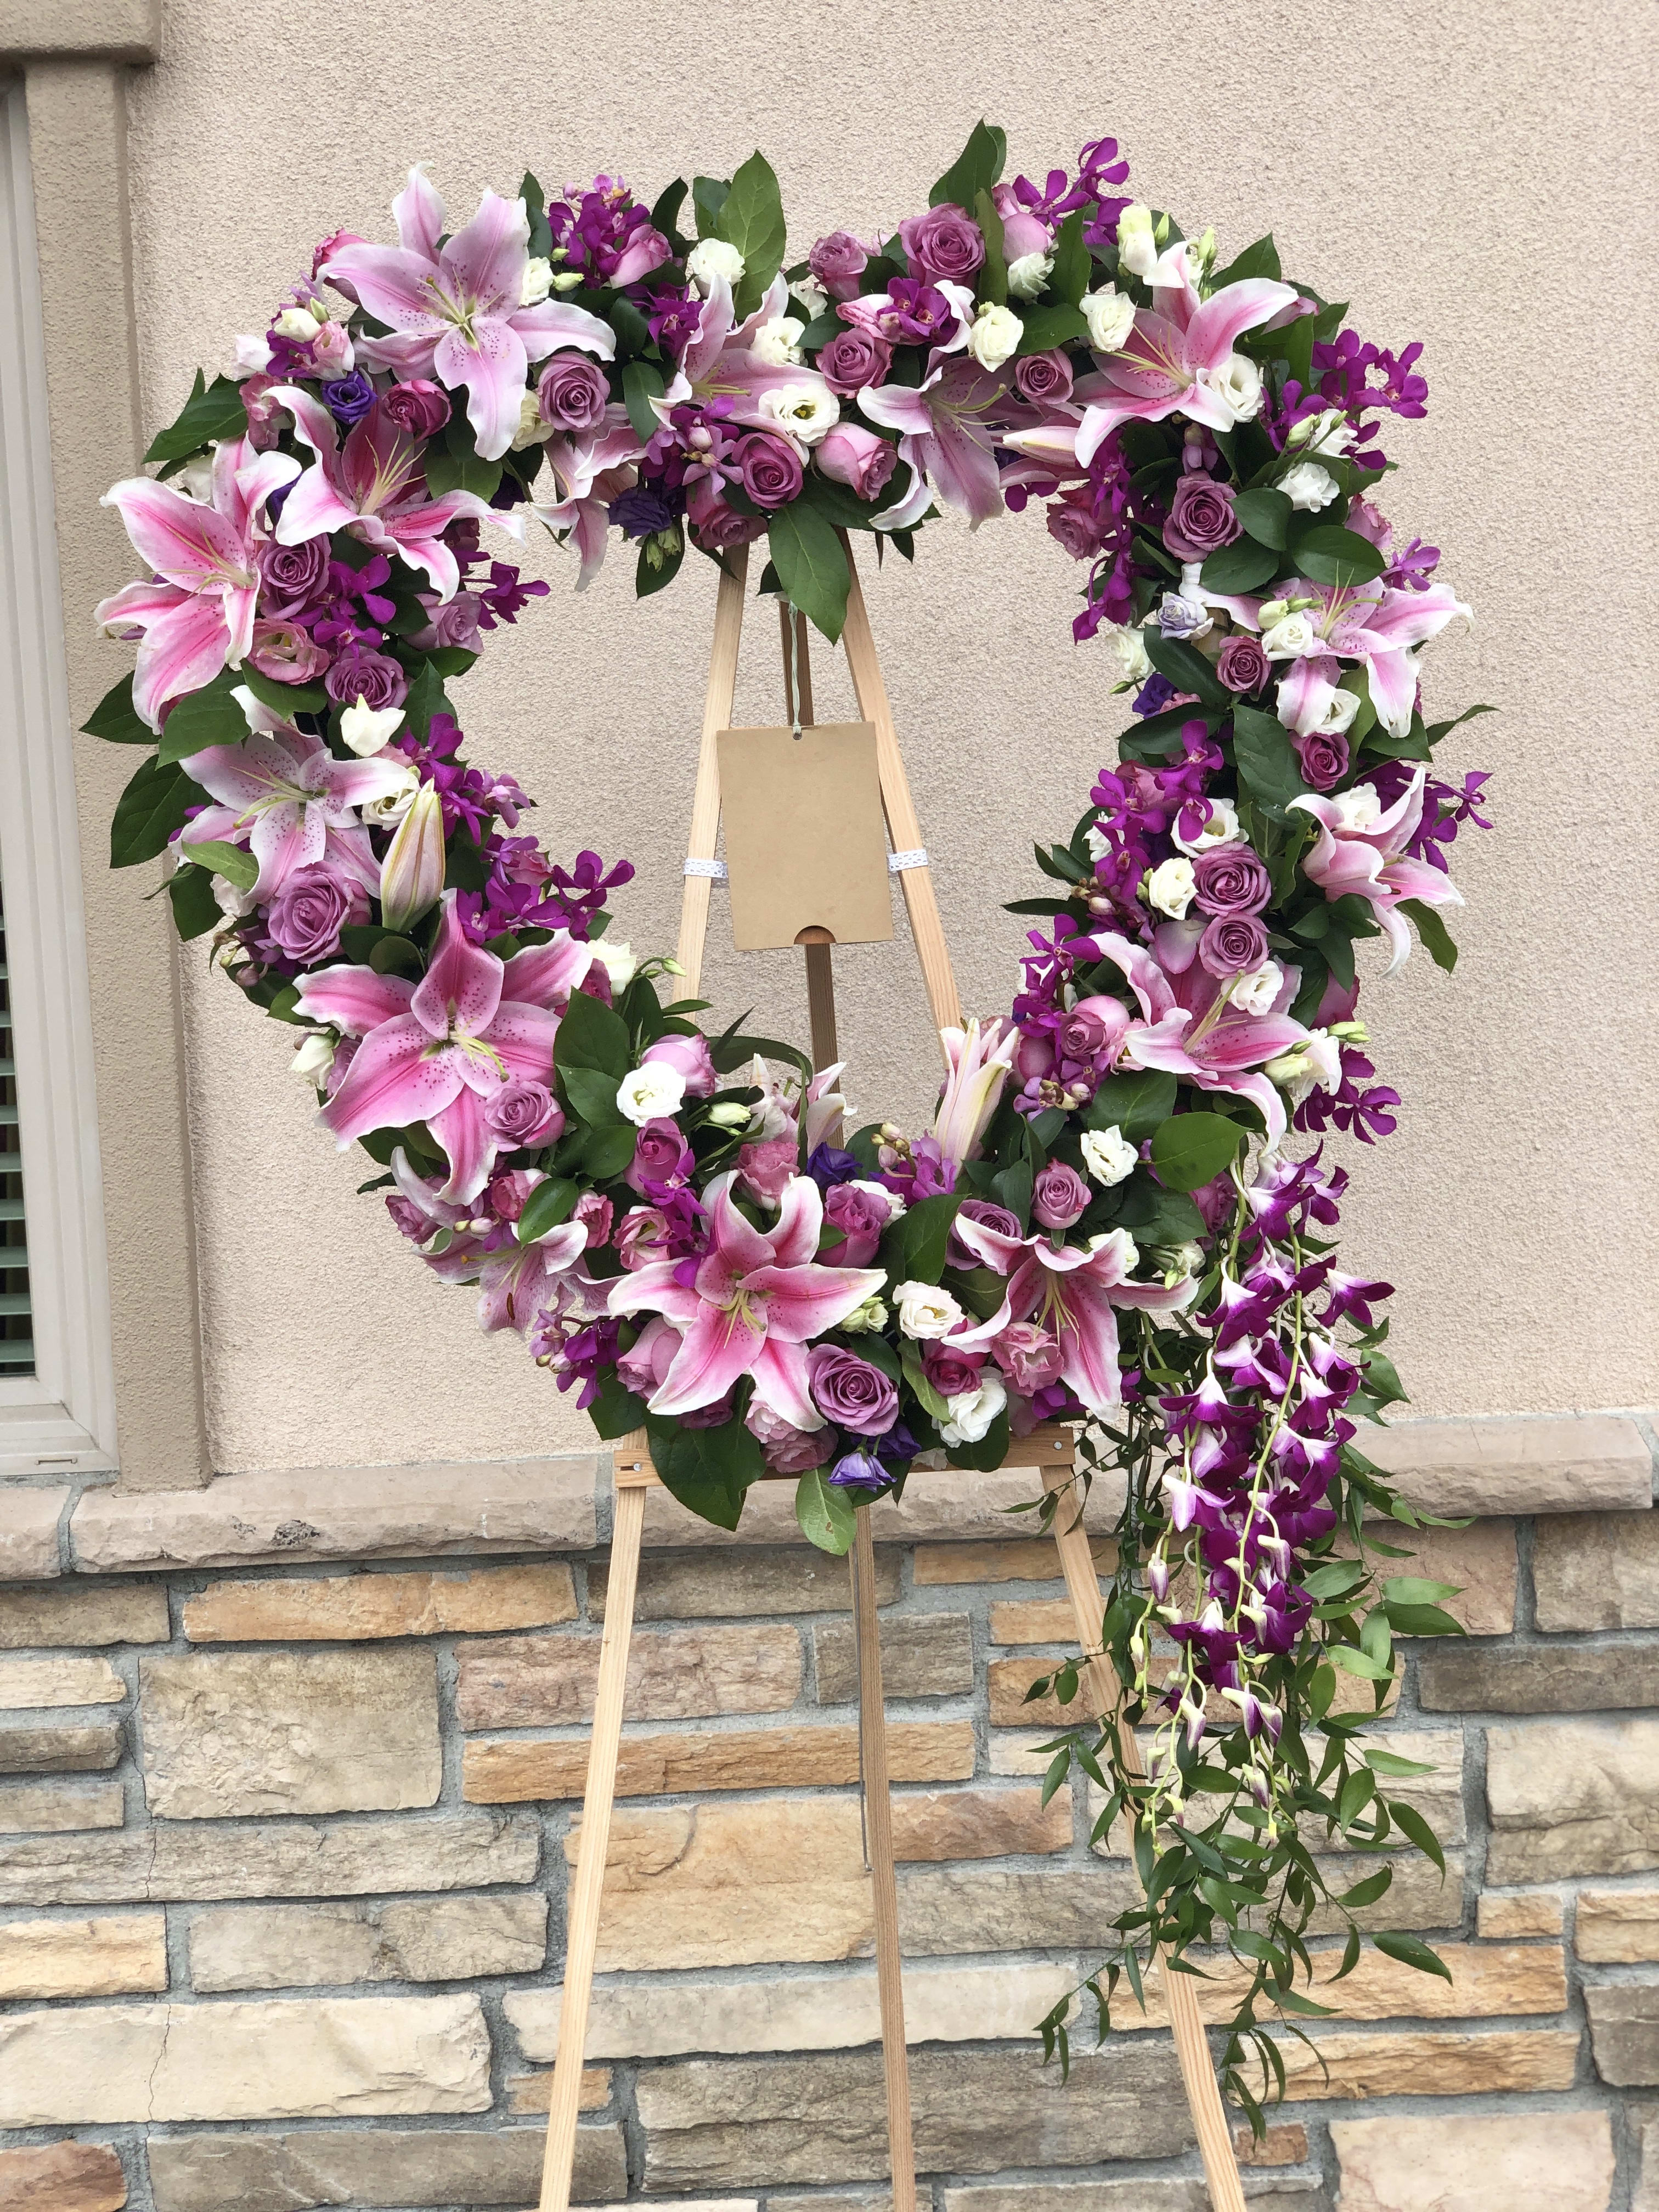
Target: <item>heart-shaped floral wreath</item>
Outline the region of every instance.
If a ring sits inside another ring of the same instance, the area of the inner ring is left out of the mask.
[[[87,726],[117,743],[159,743],[117,808],[113,864],[173,854],[173,911],[257,1006],[307,1031],[296,1057],[337,1141],[371,1154],[394,1223],[440,1277],[477,1286],[483,1328],[516,1328],[608,1438],[643,1425],[667,1486],[724,1527],[763,1471],[799,1474],[801,1525],[825,1549],[846,1549],[856,1505],[897,1486],[922,1454],[988,1468],[1039,1420],[1085,1422],[1085,1462],[1127,1477],[1119,1565],[1103,1626],[1133,1717],[1163,1714],[1150,1783],[1126,1772],[1112,1729],[1057,1742],[1052,1787],[1075,1759],[1109,1790],[1097,1834],[1127,1808],[1154,1904],[1121,1917],[1098,2002],[1155,1947],[1239,1941],[1255,1977],[1227,2048],[1228,2083],[1255,2110],[1241,2063],[1261,2005],[1289,1993],[1324,1876],[1309,1838],[1438,1848],[1419,1815],[1376,1786],[1407,1768],[1331,1711],[1339,1668],[1387,1691],[1393,1633],[1443,1632],[1443,1586],[1372,1575],[1363,1520],[1413,1517],[1352,1443],[1353,1419],[1401,1397],[1375,1309],[1389,1287],[1339,1272],[1330,1241],[1345,1171],[1282,1156],[1287,1127],[1374,1138],[1395,1126],[1355,1018],[1355,939],[1385,934],[1398,969],[1416,933],[1449,969],[1447,847],[1479,811],[1482,776],[1439,781],[1419,700],[1419,649],[1465,608],[1377,509],[1379,416],[1425,413],[1418,356],[1365,343],[1260,240],[1231,262],[1124,193],[1128,166],[1105,138],[1042,181],[1002,182],[1003,134],[981,125],[921,213],[869,243],[836,231],[788,270],[777,180],[757,154],[727,182],[675,183],[649,211],[609,176],[549,203],[533,176],[454,232],[422,169],[396,201],[397,247],[334,234],[271,322],[151,446],[161,471],[108,494],[152,574],[97,610],[139,655]],[[1086,577],[1076,638],[1106,636],[1134,717],[1072,834],[1036,856],[1055,890],[1012,909],[1041,916],[1010,1016],[947,1035],[951,1068],[929,1134],[871,1125],[840,1143],[843,1098],[790,1048],[697,1027],[702,1001],[662,1002],[673,965],[611,941],[605,902],[634,872],[585,851],[564,868],[522,831],[526,794],[468,764],[447,687],[544,586],[481,550],[481,530],[544,524],[592,577],[614,526],[637,545],[640,593],[671,581],[690,544],[713,559],[766,536],[774,590],[836,637],[848,601],[847,532],[872,530],[904,552],[938,501],[981,522],[1035,499]],[[1343,1899],[1351,1915],[1387,1888],[1387,1858]],[[1383,1935],[1394,1956],[1438,1966],[1414,1937]]]

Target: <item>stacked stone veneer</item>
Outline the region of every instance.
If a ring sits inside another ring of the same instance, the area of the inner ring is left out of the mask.
[[[533,2203],[559,2011],[563,1916],[605,1601],[607,1464],[588,1459],[222,1480],[197,1493],[0,1486],[0,2204],[5,2212],[294,2212],[306,2207],[521,2207]],[[1593,2212],[1659,2206],[1659,1527],[1644,1427],[1600,1417],[1402,1426],[1386,1454],[1419,1503],[1479,1520],[1417,1540],[1418,1571],[1462,1585],[1468,1642],[1413,1646],[1389,1740],[1437,1769],[1409,1790],[1447,1843],[1449,1878],[1408,1858],[1374,1921],[1435,1932],[1451,1987],[1370,1955],[1334,1995],[1342,2015],[1286,2046],[1292,2094],[1247,2170],[1254,2212]],[[652,1497],[577,2162],[579,2202],[661,2193],[732,2207],[878,2205],[885,2154],[868,1885],[860,1859],[854,1667],[844,1571],[794,1535],[787,1487],[767,1486],[731,1543]],[[1029,2028],[1091,1960],[1100,1927],[1135,1891],[1124,1859],[1091,1850],[1085,1796],[1041,1803],[1039,1743],[1057,1716],[1022,1698],[1073,1638],[1051,1544],[1000,1509],[1034,1492],[1030,1474],[924,1476],[876,1516],[918,2155],[942,2212],[1197,2212],[1206,2202],[1170,2045],[1152,2025],[1077,2054],[1069,2086],[1038,2064]],[[1206,1994],[1219,2017],[1235,1977]]]

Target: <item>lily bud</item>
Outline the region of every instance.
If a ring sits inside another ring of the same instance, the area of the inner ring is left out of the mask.
[[[443,888],[446,857],[441,804],[435,785],[424,782],[396,832],[381,865],[380,896],[384,925],[395,931],[403,931],[436,904]]]

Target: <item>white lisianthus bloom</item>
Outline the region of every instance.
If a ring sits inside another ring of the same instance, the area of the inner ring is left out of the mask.
[[[214,463],[211,455],[197,457],[183,465],[174,479],[176,487],[188,497],[204,504],[211,505]]]
[[[995,371],[1016,354],[1024,335],[1024,323],[1008,307],[988,301],[979,307],[969,336],[968,352],[987,370]]]
[[[1008,288],[1012,297],[1033,301],[1039,297],[1052,271],[1054,258],[1054,253],[1031,252],[1017,257],[1007,267]]]
[[[289,1063],[289,1071],[293,1075],[314,1087],[320,1088],[334,1059],[337,1048],[334,1039],[324,1031],[312,1031],[307,1035]]]
[[[1237,842],[1241,836],[1239,819],[1231,802],[1224,798],[1209,798],[1210,818],[1194,836],[1185,836],[1181,830],[1179,814],[1171,832],[1174,842],[1182,852],[1195,856],[1215,847]]]
[[[605,968],[613,993],[624,989],[635,975],[639,964],[629,942],[612,942],[606,937],[593,942],[592,950],[595,957]]]
[[[759,359],[773,365],[799,365],[804,358],[799,342],[805,325],[793,317],[775,317],[761,325],[750,339],[748,349]]]
[[[1261,376],[1256,365],[1243,354],[1232,353],[1216,368],[1200,371],[1197,380],[1228,409],[1235,424],[1253,419],[1261,409],[1262,390]]]
[[[1165,593],[1158,611],[1158,624],[1164,635],[1183,640],[1194,639],[1207,635],[1214,627],[1213,620],[1202,599],[1169,589]]]
[[[246,332],[237,338],[234,349],[234,373],[239,378],[267,371],[272,359],[272,349],[264,337]]]
[[[401,706],[379,710],[368,708],[361,695],[353,704],[342,710],[338,733],[351,752],[364,759],[383,750],[405,719],[405,711]]]
[[[277,335],[295,343],[307,343],[316,337],[321,326],[319,319],[303,307],[290,305],[280,313],[271,326]]]
[[[1119,665],[1116,681],[1121,684],[1140,684],[1152,673],[1152,664],[1146,652],[1143,631],[1135,625],[1103,625],[1099,634],[1117,658]]]
[[[1092,1179],[1105,1188],[1112,1188],[1127,1178],[1139,1163],[1138,1150],[1124,1136],[1120,1127],[1115,1124],[1103,1130],[1087,1130],[1080,1139],[1085,1168]]]
[[[823,385],[800,385],[765,392],[759,402],[759,411],[799,447],[808,449],[817,445],[839,421],[840,409],[836,397]]]
[[[1357,441],[1358,434],[1341,409],[1331,407],[1292,426],[1286,436],[1286,444],[1292,447],[1304,447],[1312,455],[1328,454],[1340,455],[1348,451]]]
[[[1007,1403],[1007,1390],[1000,1376],[988,1366],[977,1390],[957,1395],[946,1401],[948,1420],[940,1426],[941,1438],[947,1446],[981,1442]]]
[[[526,262],[520,297],[520,305],[526,307],[538,304],[546,299],[551,288],[553,274],[550,262],[544,257],[531,257]]]
[[[896,1286],[893,1295],[902,1334],[915,1340],[943,1338],[964,1319],[963,1310],[953,1296],[939,1285],[909,1280]]]
[[[1088,1240],[1088,1249],[1091,1255],[1110,1247],[1117,1255],[1119,1271],[1123,1277],[1132,1275],[1140,1264],[1141,1255],[1139,1247],[1127,1229],[1117,1228],[1091,1235]]]
[[[817,278],[809,275],[792,283],[790,289],[792,296],[807,310],[811,317],[815,319],[828,309],[830,296]]]
[[[1338,811],[1340,829],[1346,832],[1364,834],[1375,827],[1382,812],[1378,795],[1373,785],[1368,782],[1357,785],[1346,791],[1334,794],[1331,802]]]
[[[1339,495],[1339,486],[1332,476],[1315,461],[1304,460],[1294,464],[1279,479],[1277,488],[1288,497],[1293,508],[1306,512],[1316,512],[1331,504]]]
[[[1358,695],[1352,691],[1339,688],[1333,694],[1316,726],[1316,733],[1345,734],[1355,720],[1360,704]]]
[[[396,788],[362,803],[358,810],[364,824],[377,827],[393,827],[404,819],[420,789],[420,777],[411,763],[403,781]]]
[[[1158,258],[1150,208],[1137,203],[1121,211],[1117,226],[1117,243],[1121,267],[1143,280],[1149,278]]]
[[[889,1317],[887,1307],[878,1297],[871,1297],[838,1325],[848,1333],[878,1333],[884,1329]]]
[[[641,1128],[653,1118],[673,1115],[683,1102],[685,1086],[684,1075],[664,1061],[647,1062],[624,1077],[617,1091],[617,1105],[628,1119]]]
[[[1283,615],[1262,633],[1260,641],[1267,659],[1299,659],[1326,649],[1316,627],[1306,611],[1298,611]]]
[[[1283,971],[1274,961],[1267,960],[1257,969],[1237,976],[1227,990],[1226,996],[1231,1004],[1248,1015],[1265,1015],[1271,1011],[1284,983]]]
[[[1136,309],[1133,298],[1109,283],[1085,295],[1080,305],[1087,325],[1089,346],[1096,352],[1111,354],[1121,350],[1131,331]]]
[[[735,246],[724,240],[711,238],[700,240],[692,249],[686,260],[686,275],[700,294],[707,297],[715,277],[723,277],[734,289],[745,272],[744,257]]]
[[[1195,876],[1191,860],[1183,858],[1168,860],[1149,872],[1146,881],[1146,894],[1149,905],[1175,920],[1183,919],[1195,891]]]
[[[1341,1082],[1340,1042],[1323,1028],[1311,1030],[1299,1044],[1266,1064],[1263,1072],[1273,1081],[1299,1097],[1315,1088],[1334,1091]]]
[[[519,423],[511,441],[511,450],[517,452],[526,450],[532,446],[544,442],[552,435],[554,426],[543,418],[537,391],[526,390],[521,397]]]

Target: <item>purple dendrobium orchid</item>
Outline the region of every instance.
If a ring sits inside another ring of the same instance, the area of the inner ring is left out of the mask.
[[[159,730],[167,704],[210,683],[227,665],[237,669],[252,645],[259,579],[254,548],[266,535],[263,510],[271,494],[294,482],[300,465],[275,451],[259,453],[243,438],[222,441],[214,454],[210,503],[193,500],[172,485],[142,477],[118,482],[100,501],[118,510],[135,550],[154,571],[154,582],[131,584],[98,605],[94,619],[114,636],[140,636],[132,694],[135,710],[151,729]]]
[[[781,1418],[808,1431],[823,1425],[810,1393],[806,1345],[837,1325],[884,1285],[884,1270],[827,1267],[815,1261],[823,1216],[821,1193],[811,1176],[793,1176],[783,1189],[778,1219],[769,1230],[758,1230],[739,1212],[732,1197],[732,1176],[727,1174],[709,1186],[711,1244],[689,1282],[682,1263],[656,1261],[617,1280],[609,1295],[612,1316],[659,1312],[682,1332],[682,1343],[648,1407],[657,1415],[679,1415],[718,1403],[744,1375],[753,1376],[757,1395]]]
[[[446,894],[437,942],[426,976],[417,984],[363,967],[334,966],[304,976],[295,1011],[362,1039],[344,1079],[319,1115],[343,1151],[362,1135],[424,1120],[449,1158],[450,1175],[437,1195],[443,1200],[470,1200],[483,1188],[501,1146],[486,1119],[486,1103],[511,1079],[550,1083],[559,1012],[591,965],[592,949],[560,932],[550,942],[520,951],[506,963],[466,939],[452,893]]]
[[[1394,949],[1387,975],[1397,973],[1409,957],[1412,939],[1407,924],[1395,910],[1402,901],[1415,900],[1434,908],[1461,906],[1463,899],[1443,872],[1408,856],[1407,849],[1419,828],[1427,769],[1419,763],[1407,787],[1389,808],[1381,809],[1372,786],[1361,784],[1329,799],[1304,794],[1290,802],[1291,808],[1309,812],[1318,826],[1317,841],[1301,862],[1305,874],[1322,889],[1328,902],[1352,892],[1366,901]]]
[[[615,337],[607,322],[568,302],[522,303],[528,266],[529,228],[525,204],[485,191],[473,220],[442,244],[445,204],[417,165],[393,206],[401,245],[394,248],[359,242],[344,246],[331,256],[320,272],[330,282],[340,277],[370,313],[391,326],[391,336],[360,340],[356,351],[369,366],[392,369],[401,377],[432,374],[446,386],[468,391],[468,416],[481,457],[496,460],[507,453],[519,428],[528,365],[562,345],[576,347],[606,361],[614,357]]]
[[[988,419],[994,406],[1007,396],[1005,380],[968,360],[952,360],[935,366],[918,389],[894,384],[860,390],[859,406],[875,423],[900,431],[899,456],[912,468],[914,481],[910,493],[877,519],[878,527],[890,531],[909,527],[921,520],[933,493],[969,515],[973,528],[1002,513],[1005,507],[995,455],[997,445],[1007,442],[1001,430]]]

